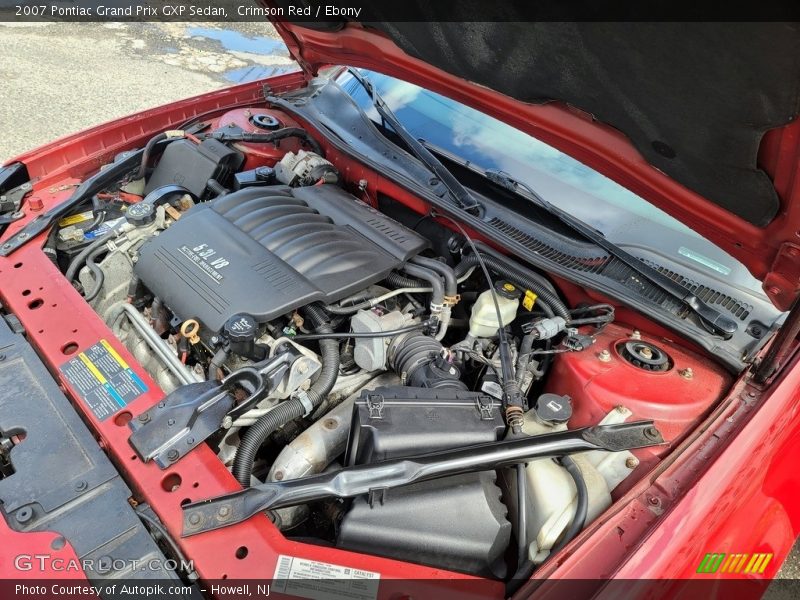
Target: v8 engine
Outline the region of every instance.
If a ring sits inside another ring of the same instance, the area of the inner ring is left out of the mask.
[[[493,578],[506,578],[543,562],[612,504],[612,491],[630,484],[631,473],[658,460],[661,435],[649,420],[646,425],[625,421],[659,416],[664,401],[654,379],[696,362],[688,352],[614,323],[614,307],[587,301],[572,307],[548,277],[474,239],[439,214],[413,214],[389,197],[370,193],[370,182],[327,159],[320,141],[275,110],[234,110],[197,129],[159,133],[139,152],[142,162],[58,227],[45,249],[165,394],[165,398],[131,420],[129,442],[139,459],[167,469],[201,444],[208,445],[253,501],[234,495],[185,505],[184,535],[194,535],[266,512],[286,537]],[[626,377],[648,378],[643,400],[630,409],[589,388],[591,381],[607,381],[615,367]],[[726,377],[710,368],[702,375],[710,397],[685,412],[687,424],[704,412]]]
[[[193,208],[160,235],[149,240],[142,247],[134,271],[144,284],[181,320],[197,319],[203,331],[219,333],[230,318],[244,312],[261,324],[313,302],[334,303],[377,282],[429,246],[426,240],[409,229],[376,211],[334,185],[321,185],[301,188],[278,186],[246,188]]]

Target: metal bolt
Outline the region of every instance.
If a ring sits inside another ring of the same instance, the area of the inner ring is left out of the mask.
[[[229,518],[231,511],[230,507],[228,506],[222,506],[217,510],[217,515],[218,519],[223,520]]]
[[[168,426],[173,426],[175,424],[175,420],[171,418],[167,421]]]
[[[691,380],[693,377],[693,370],[688,367],[679,371],[680,376],[684,378],[684,379]]]
[[[143,423],[149,422],[151,417],[150,417],[149,413],[142,413],[142,414],[138,416],[138,421],[142,422]]]
[[[167,459],[171,461],[174,461],[178,459],[179,455],[179,453],[177,449],[172,449],[168,451],[167,455]]]
[[[201,521],[201,517],[199,513],[193,513],[188,517],[189,524],[194,525],[198,525]]]
[[[298,372],[302,374],[305,374],[308,370],[308,366],[305,362],[301,362],[298,367]]]
[[[649,438],[654,440],[659,438],[659,434],[658,430],[654,427],[648,427],[643,430],[643,432],[645,437]]]
[[[282,480],[284,478],[284,474],[283,471],[279,470],[274,475],[275,480],[278,481]]]
[[[157,408],[163,408],[165,407],[165,403],[164,401],[160,401],[157,406],[159,407]]]
[[[33,516],[33,510],[29,507],[23,507],[18,510],[15,514],[15,518],[19,523],[23,524],[30,521]]]
[[[598,355],[598,359],[602,362],[610,362],[611,360],[611,356],[610,352],[606,349],[603,349]]]
[[[634,330],[631,334],[630,338],[636,340],[641,340],[641,332],[638,330]]]
[[[86,490],[88,486],[87,482],[83,480],[79,481],[75,484],[75,490],[80,492]]]
[[[193,437],[188,437],[187,440],[187,445],[188,445],[192,446],[190,445],[194,444],[195,440]]]
[[[629,457],[626,461],[625,466],[629,469],[634,469],[639,465],[639,461],[637,458],[633,457]]]
[[[30,236],[28,233],[24,232],[20,232],[18,235],[18,239],[22,241],[27,240]]]
[[[228,415],[226,415],[223,419],[222,423],[222,427],[225,429],[230,429],[233,423],[232,417]]]
[[[649,504],[653,506],[659,506],[661,503],[660,499],[654,496],[651,496],[648,500]]]
[[[29,183],[25,183],[20,186],[20,188],[23,190],[27,190],[31,189],[31,184]]]
[[[653,355],[652,350],[652,349],[646,346],[645,346],[640,349],[639,354],[640,352],[641,356],[647,359],[651,359]]]
[[[210,339],[210,341],[212,345],[216,345],[218,344],[220,340],[218,336],[212,336]]]
[[[12,248],[12,244],[10,243],[6,243],[3,245],[3,249],[7,250]]]

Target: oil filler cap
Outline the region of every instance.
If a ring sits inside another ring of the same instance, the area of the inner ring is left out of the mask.
[[[225,324],[223,330],[225,335],[231,343],[244,343],[254,341],[256,337],[258,326],[254,316],[244,313],[240,313],[231,317]]]
[[[223,327],[223,334],[229,341],[231,351],[235,354],[247,357],[256,357],[256,347],[255,342],[258,332],[258,323],[252,315],[245,313],[238,313],[227,320]]]
[[[156,209],[154,205],[148,202],[139,202],[132,205],[127,209],[125,216],[126,220],[131,224],[137,227],[139,227],[150,224],[155,220],[156,214]]]
[[[562,424],[567,422],[572,416],[571,398],[565,395],[560,395],[552,393],[545,393],[538,397],[534,410],[537,417],[541,422],[552,424]]]

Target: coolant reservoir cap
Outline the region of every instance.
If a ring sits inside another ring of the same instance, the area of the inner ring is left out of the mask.
[[[571,418],[572,414],[571,400],[569,396],[563,396],[552,393],[546,393],[539,396],[534,409],[536,415],[539,420],[546,423],[559,424],[565,423]]]
[[[152,203],[139,202],[130,206],[125,213],[126,220],[131,224],[138,227],[152,223],[155,219],[156,215],[156,208]]]
[[[231,343],[244,342],[248,342],[254,340],[257,334],[258,324],[253,316],[245,313],[240,313],[231,317],[224,325],[223,330],[225,335]]]

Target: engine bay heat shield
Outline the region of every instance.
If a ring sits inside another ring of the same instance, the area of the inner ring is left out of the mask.
[[[428,243],[423,237],[373,209],[336,186],[320,185],[302,188],[275,186],[244,189],[194,207],[167,229],[143,245],[134,270],[141,281],[181,319],[196,318],[208,330],[218,332],[228,318],[238,313],[247,313],[263,323],[313,301],[334,302],[381,280],[391,271],[427,247]]]

